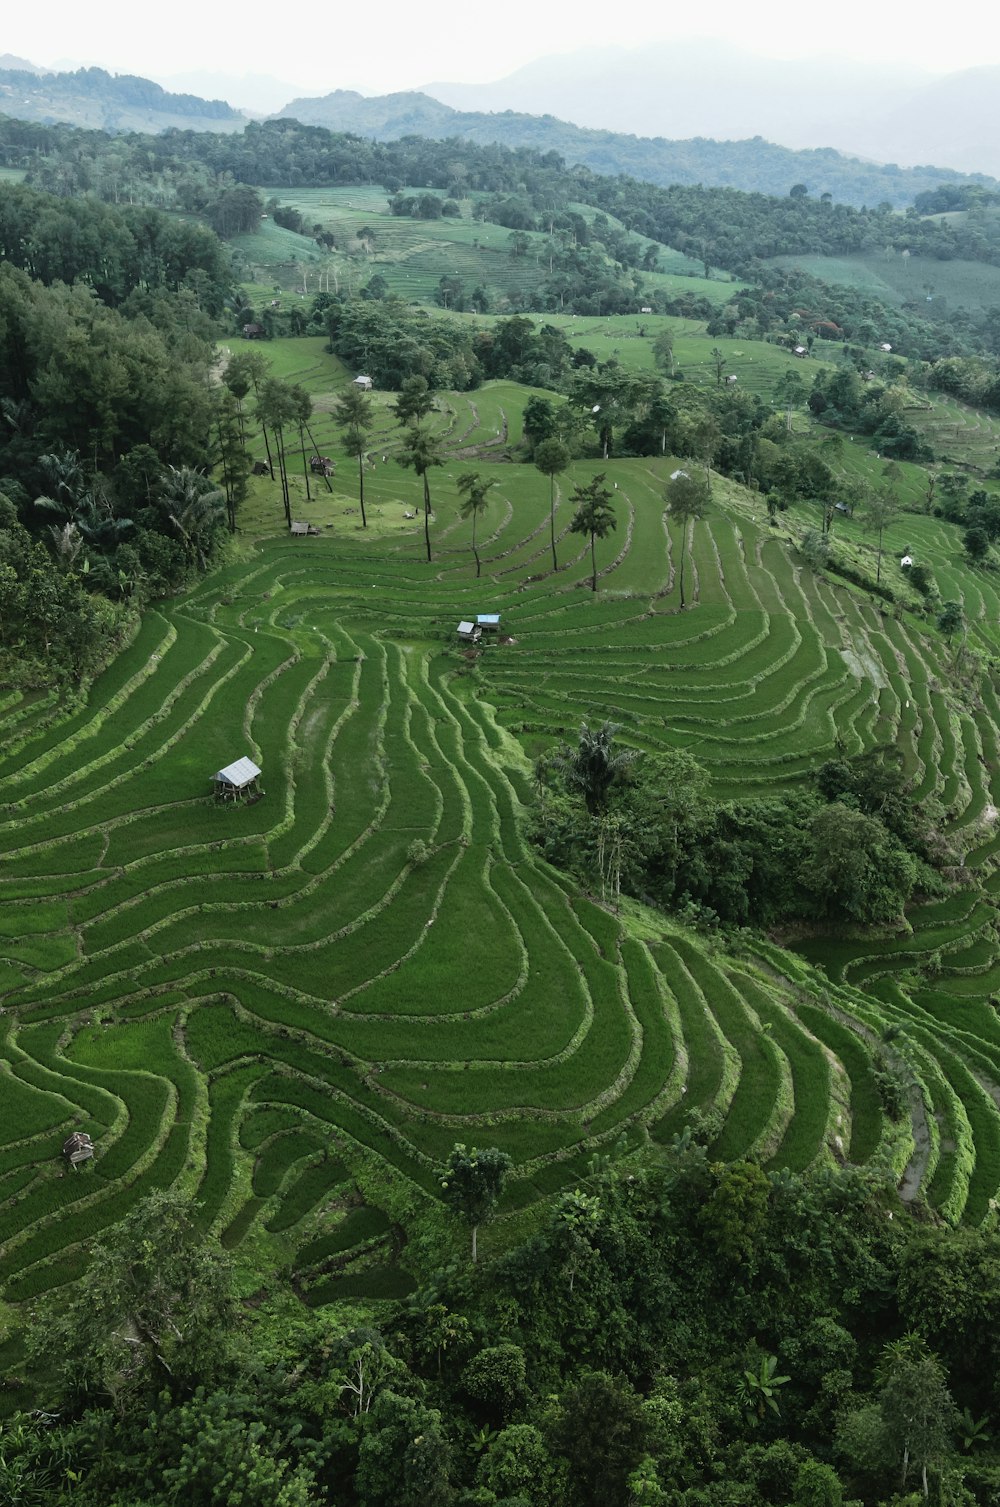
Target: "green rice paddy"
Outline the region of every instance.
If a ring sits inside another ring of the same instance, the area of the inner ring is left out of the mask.
[[[951,1221],[989,1221],[1000,1180],[1000,1025],[994,860],[997,844],[995,693],[963,689],[948,644],[911,609],[885,616],[865,595],[807,571],[785,526],[770,527],[757,500],[717,477],[712,518],[684,540],[664,518],[662,491],[676,457],[609,463],[619,528],[598,550],[599,592],[589,591],[589,549],[568,532],[570,488],[602,467],[581,461],[558,480],[558,571],[551,571],[546,480],[503,458],[518,435],[525,391],[500,383],[444,398],[434,420],[452,460],[432,476],[434,561],[424,559],[417,480],[393,460],[394,431],[383,395],[367,484],[371,528],[361,530],[350,463],[340,455],[332,493],[295,477],[295,514],[315,521],[320,537],[287,538],[277,489],[265,477],[244,513],[245,535],[229,564],[147,615],[135,639],[69,716],[12,696],[0,708],[0,1276],[5,1299],[19,1303],[82,1275],[90,1244],[151,1188],[177,1186],[197,1201],[206,1233],[261,1267],[293,1264],[307,1275],[308,1300],[406,1289],[395,1263],[399,1226],[439,1194],[436,1169],[456,1140],[504,1147],[515,1168],[492,1239],[582,1172],[593,1151],[663,1145],[694,1121],[716,1157],[756,1156],[773,1169],[841,1158],[881,1166]],[[912,911],[906,936],[803,943],[797,957],[759,941],[712,949],[665,918],[629,908],[623,917],[576,893],[527,848],[520,827],[534,752],[605,716],[642,750],[689,749],[707,769],[719,796],[765,794],[793,786],[833,749],[897,740],[920,789],[943,800],[957,854],[984,882]],[[893,524],[887,552],[908,543],[967,604],[971,641],[996,654],[1000,597],[990,574],[967,572],[948,526],[909,513]],[[315,340],[277,343],[281,373],[312,384],[319,443],[338,454],[326,401],[346,375]],[[924,1110],[895,1124],[884,1114],[872,1065],[880,1034],[904,1024],[894,1052]],[[458,518],[455,477],[471,463],[498,483],[478,535],[484,573],[477,581],[468,525]],[[215,805],[211,775],[243,754],[262,766],[265,797],[253,805]],[[456,643],[459,619],[500,611],[503,633],[476,653]],[[95,1161],[71,1173],[58,1154],[72,1128],[94,1135]],[[689,610],[678,610],[680,551],[688,551]],[[853,521],[843,522],[860,553],[873,548]]]

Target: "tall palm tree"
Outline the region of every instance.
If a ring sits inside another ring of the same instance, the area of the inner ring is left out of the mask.
[[[618,725],[606,721],[599,728],[591,728],[586,722],[582,722],[576,748],[564,747],[553,761],[562,772],[568,784],[579,791],[591,816],[600,816],[606,809],[612,788],[625,779],[628,770],[638,756],[635,750],[615,748],[614,738],[619,729]]]
[[[472,518],[472,549],[476,562],[476,574],[479,579],[481,572],[481,565],[476,542],[476,528],[478,516],[484,513],[489,504],[488,492],[496,485],[495,479],[484,481],[477,472],[469,472],[457,477],[457,487],[464,500],[460,506],[460,516],[465,520]]]
[[[296,423],[300,412],[297,389],[279,379],[267,378],[261,384],[256,404],[257,417],[266,437],[267,429],[271,430],[275,443],[286,523],[290,528],[291,522],[291,508],[284,435],[287,427]]]
[[[417,426],[408,428],[398,459],[402,466],[413,469],[422,480],[423,486],[426,553],[428,564],[432,559],[429,526],[431,502],[428,474],[431,466],[443,465],[438,438]]]
[[[680,538],[680,563],[679,578],[681,610],[685,608],[684,581],[684,567],[689,525],[703,517],[709,505],[709,494],[707,484],[701,480],[680,473],[668,483],[665,495],[668,516],[679,526]]]
[[[575,488],[571,500],[578,505],[570,526],[570,532],[590,535],[592,566],[592,589],[596,594],[597,582],[595,543],[596,538],[603,539],[616,528],[617,523],[612,504],[612,494],[604,487],[605,473],[598,473],[591,482]]]
[[[367,526],[364,495],[364,463],[369,435],[374,419],[371,401],[361,389],[352,386],[334,404],[333,413],[336,424],[343,434],[348,453],[357,458],[359,469],[359,499],[363,527]]]
[[[534,454],[534,464],[539,471],[548,476],[550,483],[550,529],[553,570],[558,570],[556,551],[555,530],[554,518],[555,514],[554,477],[566,469],[570,461],[570,454],[566,445],[558,438],[548,438],[537,445]]]
[[[197,564],[202,570],[206,569],[214,535],[225,525],[225,494],[200,471],[190,467],[170,468],[163,480],[161,494],[171,522],[179,535],[190,561]]]

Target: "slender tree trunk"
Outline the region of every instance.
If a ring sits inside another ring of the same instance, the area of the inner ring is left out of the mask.
[[[591,533],[592,569],[592,591],[596,593],[597,587],[597,574],[596,565],[595,542],[595,535]]]
[[[476,525],[477,519],[474,511],[473,516],[472,543],[472,547],[476,562],[476,573],[477,579],[480,578],[481,570],[480,559],[476,544]]]
[[[300,422],[299,429],[300,446],[302,455],[303,468],[306,488],[307,501],[311,501],[310,476],[310,469],[306,455],[304,429]]]
[[[682,531],[680,543],[680,568],[679,573],[680,607],[683,611],[685,606],[684,583],[684,575],[685,553],[687,526],[685,523]]]
[[[477,1260],[477,1242],[478,1226],[474,1225],[472,1228],[472,1245],[471,1252],[472,1262],[475,1264]]]
[[[555,506],[554,497],[554,474],[550,474],[550,524],[551,546],[554,573],[558,568],[557,563],[554,518],[554,510]]]
[[[223,437],[221,418],[217,422],[217,431],[225,497],[226,501],[227,523],[230,532],[234,534],[236,530],[235,517],[235,507],[232,484],[230,474]]]
[[[269,443],[266,423],[261,422],[261,427],[264,440],[268,466],[271,479],[274,480],[274,463]]]
[[[367,528],[364,493],[364,452],[359,449],[358,462],[359,460],[359,493],[360,507],[363,527]]]
[[[307,422],[305,428],[314,452],[318,457],[319,451],[309,426]],[[322,475],[328,491],[332,494],[333,490],[331,482],[324,468]]]
[[[426,469],[423,474],[423,479],[425,514],[425,537],[427,561],[430,563],[432,559],[431,546],[429,530],[429,522],[431,507],[431,503],[429,487]]]
[[[290,494],[289,490],[283,440],[283,433],[280,426],[276,426],[275,430],[276,450],[278,458],[279,472],[282,490],[282,495],[287,525],[290,529],[291,523]]]

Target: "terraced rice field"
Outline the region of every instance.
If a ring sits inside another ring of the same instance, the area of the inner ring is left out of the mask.
[[[150,1188],[176,1185],[198,1200],[205,1232],[261,1268],[292,1262],[310,1299],[401,1290],[395,1245],[411,1211],[438,1196],[436,1168],[456,1140],[504,1147],[515,1163],[502,1214],[516,1222],[536,1200],[581,1176],[595,1149],[667,1142],[697,1114],[713,1153],[798,1169],[831,1156],[881,1164],[950,1219],[986,1220],[1000,1181],[1000,1029],[989,996],[1000,988],[992,885],[915,912],[912,937],[804,949],[827,971],[761,943],[714,951],[666,920],[634,910],[622,918],[574,891],[525,846],[519,817],[532,792],[530,753],[589,719],[614,718],[640,749],[691,749],[723,795],[775,791],[799,780],[839,740],[850,753],[896,737],[921,788],[941,795],[966,862],[990,873],[995,849],[996,697],[959,705],[944,643],[911,618],[883,618],[867,599],[814,577],[735,489],[717,481],[715,518],[684,541],[662,516],[666,461],[614,464],[619,528],[599,553],[600,592],[588,591],[589,551],[568,531],[567,487],[596,469],[582,464],[560,481],[558,573],[548,570],[547,484],[532,469],[485,463],[499,484],[479,538],[485,572],[478,582],[453,491],[459,461],[435,476],[434,564],[423,562],[417,522],[369,539],[339,525],[316,540],[269,535],[183,597],[148,612],[134,642],[67,716],[45,696],[0,703],[0,1280],[6,1300],[19,1303],[82,1274],[90,1243]],[[890,1050],[913,1076],[914,1113],[894,1125],[883,1114],[872,1064],[880,1033],[902,1022],[908,1032]],[[438,421],[453,441],[506,424],[514,394],[501,386],[450,402]],[[213,771],[246,753],[263,767],[266,796],[254,805],[217,807],[210,796]],[[471,658],[453,639],[460,616],[500,610],[504,638]],[[58,1148],[73,1127],[93,1134],[99,1155],[79,1173],[64,1172]],[[414,505],[417,483],[389,460],[374,491]],[[1000,602],[979,584],[974,629],[993,643]],[[692,609],[678,612],[675,576],[685,547]]]

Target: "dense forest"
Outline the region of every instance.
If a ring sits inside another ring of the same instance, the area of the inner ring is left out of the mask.
[[[163,1507],[182,1498],[201,1507],[598,1507],[844,1507],[851,1503],[969,1507],[994,1500],[1000,1486],[985,1415],[996,1409],[998,1238],[923,1228],[897,1217],[885,1180],[875,1172],[767,1173],[753,1162],[711,1163],[695,1133],[681,1136],[655,1169],[607,1160],[554,1203],[539,1233],[485,1268],[462,1267],[459,1224],[427,1231],[425,1257],[441,1263],[413,1298],[382,1314],[295,1313],[267,1283],[249,1309],[238,1303],[227,1258],[204,1247],[188,1209],[172,1195],[156,1195],[102,1242],[87,1289],[57,1312],[37,1310],[32,1347],[49,1374],[42,1410],[3,1426],[0,1483],[11,1503],[78,1503],[85,1507]]]

